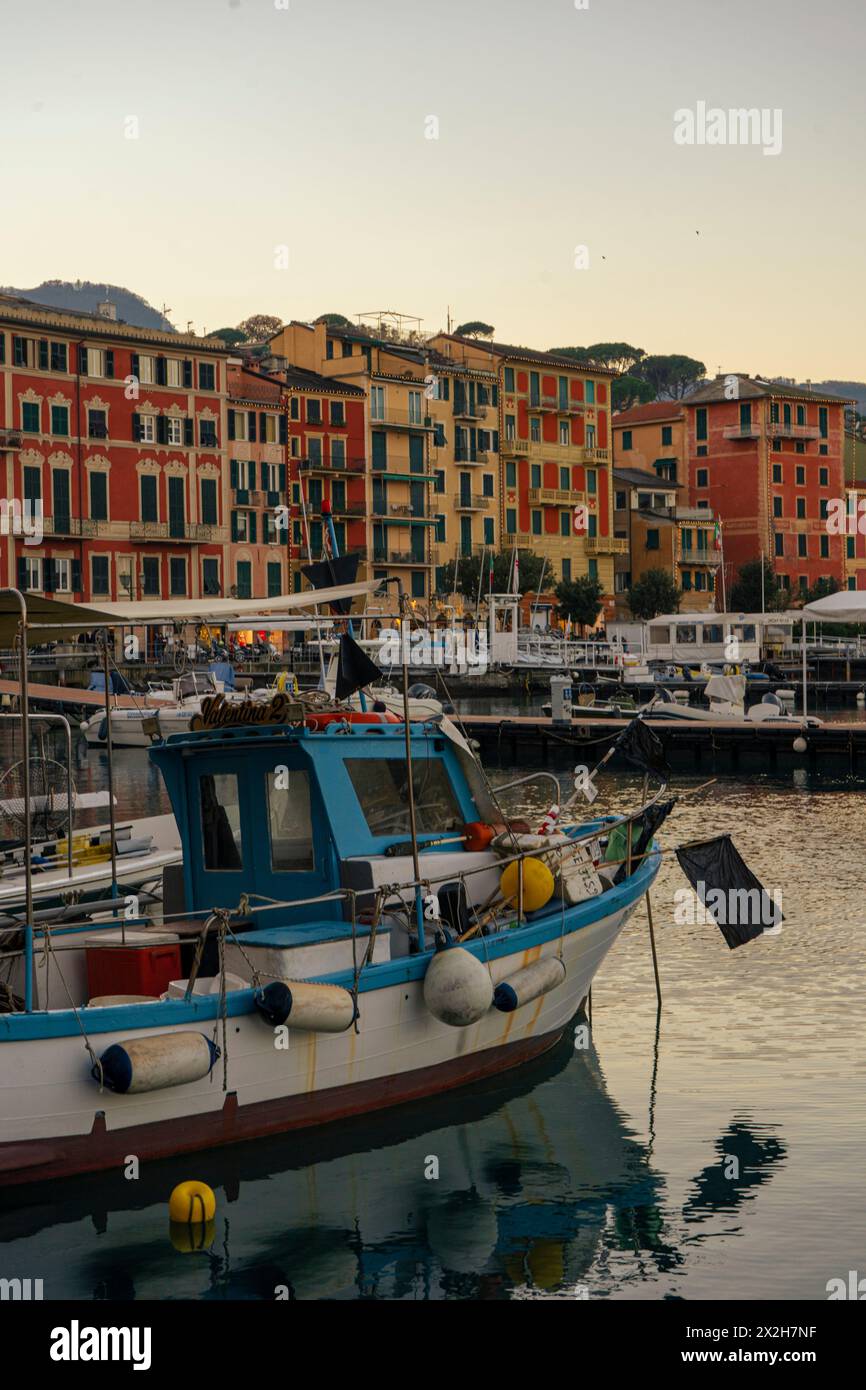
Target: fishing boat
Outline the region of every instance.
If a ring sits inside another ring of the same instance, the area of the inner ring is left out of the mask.
[[[328,1122],[463,1086],[525,1062],[554,1046],[587,997],[594,976],[658,871],[660,855],[648,814],[661,793],[629,816],[569,824],[563,812],[532,833],[507,818],[472,749],[450,722],[415,722],[386,711],[315,708],[281,693],[265,704],[204,703],[196,726],[149,749],[166,783],[182,844],[183,900],[158,923],[109,921],[104,931],[34,925],[30,897],[9,984],[24,1006],[0,1016],[0,1180],[16,1184],[109,1167],[131,1152],[152,1158]],[[48,961],[63,987],[38,1007]],[[316,593],[318,602],[367,591],[368,582]],[[81,624],[93,628],[100,618],[89,609]]]
[[[128,708],[112,708],[109,714],[105,708],[99,709],[79,726],[90,747],[106,747],[109,717],[113,744],[120,748],[148,748],[155,738],[187,730],[193,718],[200,713],[202,699],[224,692],[229,700],[249,698],[242,693],[225,689],[224,683],[216,679],[212,672],[190,672],[174,679],[166,689],[151,685],[142,696],[140,706]]]

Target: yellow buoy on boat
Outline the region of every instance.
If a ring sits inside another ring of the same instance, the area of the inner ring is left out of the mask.
[[[514,906],[518,903],[520,891],[520,876],[523,882],[523,910],[527,912],[537,911],[548,903],[554,892],[554,878],[549,868],[541,860],[529,857],[521,861],[513,861],[506,866],[500,879],[500,890],[504,899]]]
[[[207,1223],[214,1219],[216,1208],[216,1199],[213,1190],[205,1183],[193,1180],[180,1183],[172,1191],[169,1202],[169,1214],[171,1222],[190,1225]]]

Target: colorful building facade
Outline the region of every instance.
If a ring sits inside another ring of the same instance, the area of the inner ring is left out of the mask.
[[[226,351],[221,341],[143,330],[97,315],[74,314],[0,295],[0,469],[7,508],[0,534],[0,568],[4,584],[85,601],[186,597],[223,592],[228,528],[223,453],[226,423]],[[15,521],[15,510],[39,520],[28,536]]]
[[[599,581],[604,596],[605,618],[614,614],[614,555],[625,551],[625,543],[614,536],[610,407],[611,373],[576,365],[574,360],[495,341],[440,333],[431,339],[432,347],[469,369],[494,373],[498,384],[499,475],[497,540],[499,549],[528,549],[547,559],[543,588],[550,591],[559,581],[590,575]]]
[[[687,423],[688,484],[691,504],[721,516],[727,590],[742,564],[765,556],[770,562],[782,588],[796,598],[820,581],[832,579],[843,588],[848,579],[845,537],[827,526],[833,500],[844,497],[844,434],[846,401],[839,397],[738,374],[728,374],[702,386],[683,402]]]

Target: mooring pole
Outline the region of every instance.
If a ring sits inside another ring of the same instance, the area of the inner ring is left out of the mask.
[[[648,916],[650,940],[656,991],[658,1011],[661,1011],[662,1003],[662,997],[660,981],[652,911],[650,895],[649,891],[646,892],[646,903]]]

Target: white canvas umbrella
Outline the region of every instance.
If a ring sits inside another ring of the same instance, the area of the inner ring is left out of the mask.
[[[866,591],[853,590],[843,590],[826,596],[803,606],[802,613],[803,677],[803,713],[806,714],[806,679],[807,675],[806,654],[806,625],[808,617],[818,622],[827,621],[842,623],[866,623]]]

